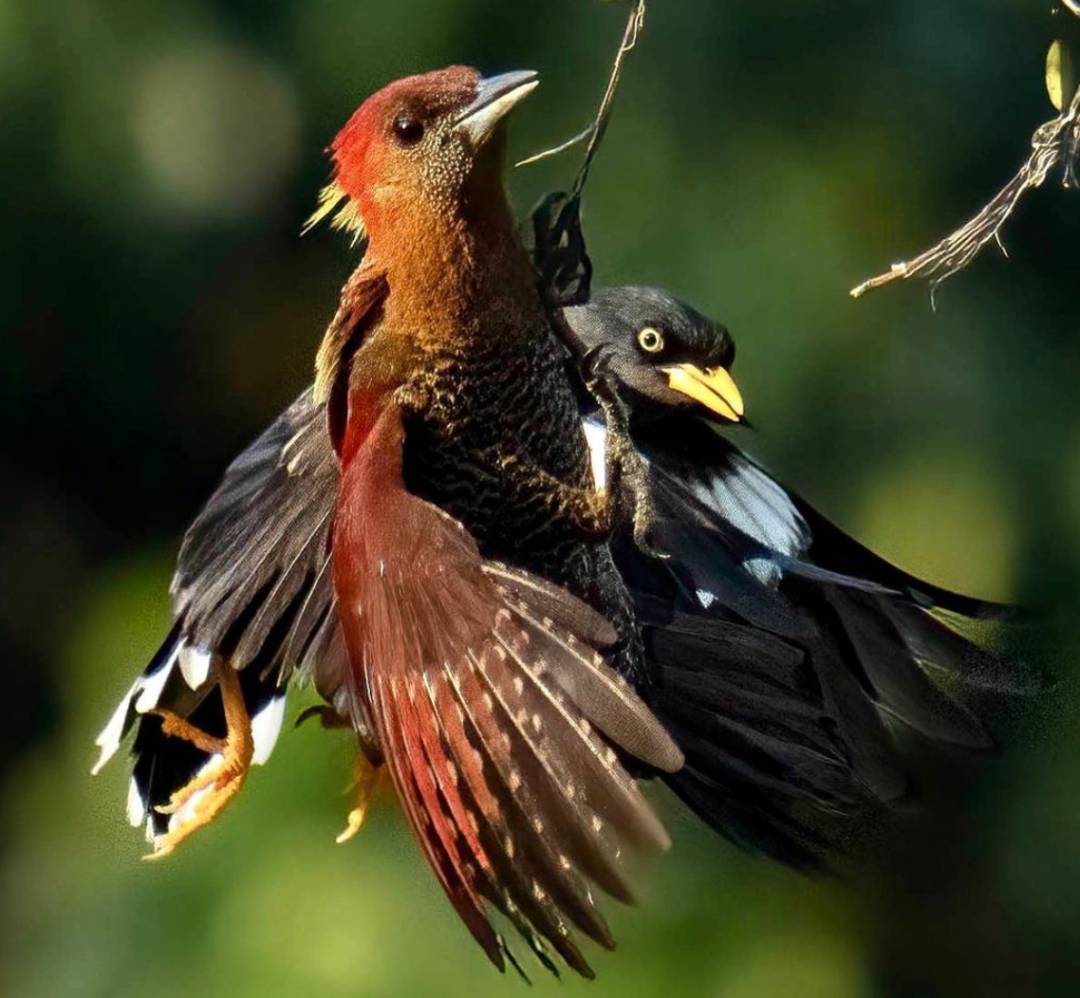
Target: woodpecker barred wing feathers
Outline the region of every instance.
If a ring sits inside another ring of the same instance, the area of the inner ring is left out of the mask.
[[[485,562],[471,536],[449,514],[405,491],[400,477],[404,434],[399,411],[387,408],[345,471],[335,530],[335,582],[352,669],[353,693],[368,704],[397,792],[428,859],[455,908],[493,962],[502,967],[505,945],[490,924],[489,908],[504,915],[546,963],[548,947],[581,974],[592,975],[571,934],[574,927],[603,945],[611,945],[611,936],[596,905],[592,883],[623,899],[630,898],[621,861],[627,847],[665,848],[667,834],[621,761],[626,755],[663,772],[677,769],[683,758],[665,730],[601,656],[613,636],[606,622],[573,596],[516,568]]]

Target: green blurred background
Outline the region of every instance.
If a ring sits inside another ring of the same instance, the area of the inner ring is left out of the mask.
[[[0,994],[16,996],[476,995],[524,993],[488,967],[444,902],[390,800],[383,798],[359,838],[333,846],[348,807],[349,739],[309,727],[284,733],[275,755],[225,817],[161,866],[140,863],[144,845],[123,819],[123,762],[91,781],[92,738],[164,632],[172,557],[183,529],[229,460],[308,380],[313,351],[354,257],[343,239],[325,230],[297,238],[328,168],[320,151],[361,98],[395,76],[464,60],[489,71],[535,67],[545,84],[515,117],[512,151],[528,154],[581,128],[599,94],[625,11],[585,0],[232,0],[0,0],[0,329],[4,338],[0,376],[0,654],[4,670],[0,812]],[[913,813],[883,846],[883,868],[842,882],[814,882],[744,856],[661,799],[677,845],[644,873],[640,908],[612,912],[621,951],[597,956],[592,995],[913,996],[1076,994],[1080,972],[1080,731],[1073,665],[1080,642],[1080,447],[1079,198],[1052,186],[1032,197],[1007,232],[1012,263],[991,255],[941,290],[935,314],[923,286],[901,286],[853,304],[845,290],[898,257],[922,250],[978,206],[1019,164],[1034,126],[1050,116],[1041,65],[1050,38],[1072,26],[1044,0],[937,0],[933,2],[656,0],[589,190],[587,223],[600,283],[663,283],[728,324],[739,341],[738,377],[758,432],[741,440],[842,524],[912,571],[984,596],[1025,600],[1048,616],[1015,644],[1060,677],[1042,702],[995,705],[1003,754],[927,783],[933,808]],[[572,173],[572,157],[513,174],[510,189],[521,210]],[[584,994],[585,984],[540,981],[536,993]]]

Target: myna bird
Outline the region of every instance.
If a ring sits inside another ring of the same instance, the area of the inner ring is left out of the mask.
[[[655,514],[652,543],[668,557],[649,558],[627,541],[615,544],[616,563],[631,592],[655,682],[641,691],[686,754],[686,766],[664,779],[703,819],[740,844],[801,868],[828,863],[838,834],[850,838],[845,819],[904,797],[909,779],[896,734],[897,725],[933,742],[980,750],[993,744],[981,721],[963,700],[976,688],[1015,690],[1028,686],[1008,664],[945,622],[1013,617],[1014,608],[954,594],[894,567],[842,531],[740,450],[723,432],[744,421],[743,400],[730,374],[736,347],[727,329],[660,289],[630,287],[600,290],[586,304],[562,310],[563,337],[586,362],[603,366],[614,377],[631,413],[631,439],[645,463]],[[597,472],[602,468],[608,429],[597,413],[585,418]]]
[[[997,662],[925,612],[934,606],[990,617],[998,608],[923,585],[876,558],[822,519],[707,425],[740,423],[744,406],[729,372],[735,348],[723,328],[662,292],[615,288],[554,316],[559,344],[510,220],[498,178],[501,115],[534,85],[530,74],[481,81],[473,70],[457,69],[395,83],[364,104],[334,142],[335,174],[316,215],[371,241],[320,349],[316,382],[240,457],[185,537],[173,583],[175,627],[99,738],[101,767],[137,720],[129,814],[163,855],[221,811],[253,763],[266,761],[280,727],[289,678],[310,678],[327,703],[322,719],[355,729],[364,769],[386,768],[434,871],[472,933],[499,966],[509,953],[487,918],[489,908],[503,913],[546,962],[545,942],[583,974],[590,971],[570,937],[571,924],[605,945],[611,942],[589,884],[629,898],[617,858],[623,844],[663,846],[667,836],[628,774],[662,776],[706,820],[739,843],[799,866],[813,865],[831,847],[817,820],[902,794],[905,776],[883,716],[895,716],[941,740],[984,745],[982,725],[922,670],[919,659],[974,672]],[[619,531],[610,545],[620,468],[589,390],[614,384],[653,494],[655,556]]]

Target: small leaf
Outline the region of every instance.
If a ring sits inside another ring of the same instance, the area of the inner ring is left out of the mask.
[[[1076,80],[1075,69],[1070,52],[1065,43],[1060,39],[1053,42],[1047,54],[1046,67],[1046,84],[1051,103],[1061,113],[1071,101],[1076,88]]]

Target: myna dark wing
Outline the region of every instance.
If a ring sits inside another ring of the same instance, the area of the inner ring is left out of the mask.
[[[982,723],[961,701],[955,680],[985,684],[988,676],[1003,677],[998,687],[1009,686],[1009,665],[942,622],[931,610],[970,607],[984,617],[991,606],[932,587],[872,556],[851,556],[865,550],[854,542],[833,546],[834,533],[814,534],[823,519],[705,423],[692,419],[667,421],[637,438],[647,462],[658,514],[651,542],[669,558],[651,559],[624,538],[617,546],[617,563],[633,594],[650,659],[660,678],[647,697],[685,750],[688,765],[667,781],[701,814],[736,839],[799,865],[817,853],[814,815],[858,810],[866,802],[893,800],[904,793],[907,779],[892,727],[893,719],[935,741],[980,749],[992,744]]]
[[[294,666],[332,674],[342,655],[329,568],[329,539],[339,479],[338,464],[327,433],[324,407],[315,405],[309,388],[228,467],[223,480],[185,535],[172,585],[175,621],[165,642],[123,699],[97,741],[102,751],[96,769],[106,762],[137,718],[156,708],[167,708],[214,735],[224,732],[224,716],[219,695],[208,678],[213,657],[228,659],[241,673],[241,685],[256,737],[255,762],[264,762],[271,752],[283,717],[285,684]],[[169,818],[153,811],[210,758],[190,743],[164,737],[158,717],[143,717],[134,747],[135,761],[127,811],[133,825],[148,820],[148,832],[158,835],[167,829]]]
[[[665,475],[684,485],[686,491],[723,520],[779,557],[769,565],[767,553],[756,561],[751,557],[749,567],[767,581],[778,582],[785,568],[790,571],[834,573],[838,580],[900,593],[919,606],[942,610],[974,619],[1001,619],[1015,615],[1017,608],[956,593],[918,578],[887,562],[831,522],[797,493],[778,482],[766,469],[720,434],[706,419],[677,417],[659,424],[637,443]]]
[[[780,484],[760,465],[700,420],[687,420],[699,424],[681,431],[677,439],[691,442],[693,458],[648,441],[641,446],[653,463],[658,490],[669,502],[673,519],[710,528],[698,537],[689,537],[682,543],[717,543],[720,537],[749,574],[783,593],[828,590],[833,609],[859,632],[853,643],[865,649],[869,641],[867,629],[856,626],[851,604],[878,618],[872,634],[901,638],[903,646],[920,661],[944,667],[966,682],[1002,691],[1030,692],[1033,683],[1013,666],[965,637],[956,627],[968,620],[1000,620],[1017,616],[1018,608],[949,591],[899,569],[838,528],[795,492]],[[698,570],[704,586],[698,595],[708,599],[708,569]],[[715,559],[698,559],[714,566]]]
[[[222,482],[185,535],[171,589],[176,617],[182,620],[185,637],[193,647],[228,653],[237,669],[244,669],[259,653],[274,658],[286,673],[301,661],[317,637],[318,623],[331,620],[332,587],[327,569],[332,524],[340,477],[338,463],[327,431],[325,407],[315,404],[309,388],[248,448],[229,466]],[[312,625],[301,634],[291,633],[299,617]],[[288,644],[292,656],[286,661],[280,656]]]

